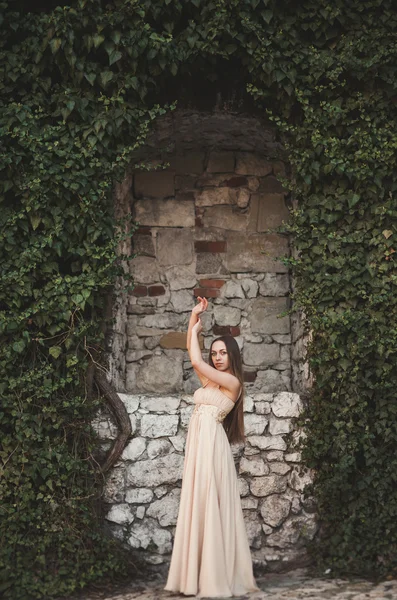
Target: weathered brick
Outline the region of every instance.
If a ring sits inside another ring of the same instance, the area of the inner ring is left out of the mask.
[[[200,279],[199,282],[201,287],[206,288],[221,288],[226,282],[225,280],[215,279]]]
[[[239,336],[240,334],[240,328],[237,326],[226,326],[214,325],[213,329],[213,333],[220,336],[225,335],[230,335],[234,337]]]
[[[257,376],[257,372],[255,371],[244,371],[243,376],[244,382],[249,383],[251,383],[255,381]]]
[[[145,286],[135,286],[133,290],[132,291],[132,295],[138,297],[140,297],[147,296],[148,292],[147,287]]]
[[[152,229],[151,231],[151,227],[147,227],[141,226],[143,227],[139,227],[135,232],[134,235],[151,235]]]
[[[219,289],[211,288],[196,288],[195,290],[194,288],[194,293],[195,297],[199,297],[214,298],[218,297],[220,293]]]
[[[226,241],[195,241],[195,251],[198,252],[223,253],[226,252]]]
[[[195,219],[195,227],[199,228],[203,227],[203,225],[202,216],[196,216]]]
[[[161,285],[156,285],[148,287],[148,295],[153,297],[156,296],[164,295],[165,293],[165,288]]]

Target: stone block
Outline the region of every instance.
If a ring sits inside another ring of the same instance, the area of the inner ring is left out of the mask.
[[[179,313],[186,312],[190,312],[196,303],[192,294],[191,291],[185,290],[181,290],[177,291],[172,291],[170,300],[173,308],[175,312]],[[196,296],[196,290],[193,291],[194,296]]]
[[[126,362],[135,362],[140,360],[149,358],[152,356],[152,352],[148,350],[138,350],[128,349],[126,355]]]
[[[181,360],[174,360],[165,356],[154,356],[145,363],[138,371],[136,377],[136,388],[140,391],[144,392],[165,393],[180,391],[182,387],[182,379],[183,373]],[[173,433],[169,435],[175,435]]]
[[[187,332],[169,332],[161,337],[160,341],[160,345],[162,348],[173,349],[178,349],[187,350]]]
[[[215,323],[218,325],[231,326],[235,326],[239,324],[241,317],[241,311],[236,308],[230,308],[232,307],[218,305],[214,307],[214,313]]]
[[[280,548],[286,548],[292,545],[296,546],[299,540],[301,547],[305,545],[307,540],[312,539],[317,529],[317,527],[314,516],[310,515],[304,515],[291,518],[285,521],[281,528],[267,537],[266,542],[269,546],[274,546]]]
[[[141,397],[140,405],[142,409],[152,412],[161,413],[168,413],[176,411],[179,407],[181,401],[179,397],[167,396],[158,396],[154,397]]]
[[[292,431],[293,427],[290,419],[279,419],[271,417],[269,421],[269,433],[272,435],[280,435],[288,433]]]
[[[147,449],[148,458],[153,459],[159,456],[162,456],[168,454],[173,451],[173,447],[171,443],[167,440],[163,439],[156,439],[149,442]]]
[[[121,399],[125,406],[128,413],[133,413],[138,409],[139,405],[139,396],[131,395],[122,393],[118,393],[119,398]]]
[[[261,507],[261,514],[265,523],[273,527],[277,527],[288,517],[291,506],[291,500],[277,494],[272,494],[263,500]]]
[[[275,370],[269,369],[265,371],[258,371],[256,384],[259,389],[265,390],[269,392],[278,392],[289,391],[291,387],[291,378],[289,372],[282,372]]]
[[[165,275],[169,284],[171,290],[191,289],[196,286],[197,280],[195,273],[193,269],[181,266],[175,266],[165,270]]]
[[[197,253],[224,253],[227,249],[226,242],[222,240],[217,241],[205,240],[201,240],[195,242],[194,246]]]
[[[284,475],[288,473],[291,469],[291,466],[287,464],[284,462],[274,462],[270,463],[270,468],[271,472],[276,473],[274,474]]]
[[[163,200],[157,199],[145,199],[136,201],[134,205],[135,209],[135,218],[140,224],[149,226],[164,227],[194,227],[195,223],[195,216],[194,201],[181,201],[174,199]]]
[[[288,241],[286,238],[276,234],[254,234],[248,235],[242,232],[226,232],[227,246],[227,251],[225,265],[230,272],[244,273],[249,272],[261,272],[265,271],[275,273],[286,273],[288,270],[286,266],[276,259],[285,256],[289,254]]]
[[[179,435],[175,436],[170,436],[169,438],[174,448],[177,452],[183,452],[185,447],[185,443],[186,439],[185,436]]]
[[[276,417],[298,417],[302,410],[302,403],[300,398],[298,394],[294,393],[286,392],[282,392],[275,395],[272,405],[272,411]]]
[[[180,480],[182,476],[184,458],[181,454],[172,453],[155,459],[139,461],[127,467],[126,474],[127,485],[138,487],[151,487],[175,483]]]
[[[138,459],[142,455],[146,448],[146,444],[144,439],[140,437],[136,438],[133,438],[124,449],[122,455],[122,460],[129,460],[134,461]]]
[[[286,450],[287,446],[282,436],[261,435],[263,436],[251,436],[246,439],[251,445],[251,446],[259,448],[261,450]]]
[[[186,265],[191,263],[193,259],[193,241],[191,231],[187,229],[174,228],[160,231],[157,234],[156,242],[157,250],[157,260],[161,266]]]
[[[257,366],[267,364],[272,364],[278,362],[280,359],[280,346],[277,344],[258,344],[246,343],[244,347],[243,355],[244,365]]]
[[[169,162],[170,164],[170,168],[175,170],[179,174],[202,174],[204,167],[204,160],[205,156],[204,152],[198,151],[193,152],[186,152],[180,155],[176,155],[170,158]]]
[[[122,503],[124,504],[117,504],[112,506],[106,516],[106,520],[119,524],[129,524],[134,521],[134,517],[128,504]]]
[[[158,264],[154,258],[148,257],[140,256],[136,257],[130,261],[130,272],[136,282],[145,284],[149,284],[158,282],[159,278]],[[143,289],[139,291],[138,295],[142,296],[147,294],[147,290],[144,294]],[[137,295],[136,288],[132,291]],[[144,286],[137,286],[140,287]]]
[[[196,178],[192,176],[188,175],[179,175],[175,176],[175,189],[177,190],[181,190],[185,191],[188,190],[192,190],[195,188]]]
[[[237,164],[235,170],[237,174],[245,175],[249,175],[264,176],[269,175],[272,171],[272,166],[270,162],[265,158],[253,153],[249,152],[242,152],[237,154]]]
[[[142,521],[137,522],[133,524],[130,530],[130,536],[127,542],[134,548],[142,548],[146,549],[150,546],[154,546],[157,552],[161,554],[166,554],[171,552],[172,546],[172,537],[170,531],[160,528],[156,520],[151,518],[147,518]]]
[[[144,504],[152,501],[153,495],[153,491],[147,488],[133,488],[128,490],[127,490],[125,499],[127,503],[132,504]]]
[[[211,207],[217,205],[228,205],[235,204],[237,199],[236,192],[233,188],[225,187],[218,187],[214,188],[206,188],[197,192],[196,191],[195,200],[196,207]]]
[[[134,234],[133,239],[133,247],[134,253],[140,256],[146,256],[155,257],[155,253],[153,241],[152,237],[147,235],[140,235]]]
[[[250,192],[248,190],[244,189],[239,189],[241,190],[237,190],[236,199],[236,204],[238,208],[243,209],[247,208],[250,202],[251,196]]]
[[[273,474],[269,475],[260,477],[254,477],[250,484],[250,489],[251,493],[255,496],[261,497],[265,497],[275,493],[280,494],[286,491],[287,485],[287,481],[284,477]]]
[[[136,172],[134,176],[134,195],[136,199],[145,198],[166,198],[175,195],[174,177],[174,173],[170,171],[151,171],[149,172]]]
[[[289,275],[285,275],[278,273],[266,273],[264,279],[260,282],[259,287],[259,293],[263,296],[285,296],[289,294],[290,286],[290,280]]]
[[[174,314],[172,313],[162,313],[155,315],[146,315],[142,317],[139,323],[139,327],[143,327],[165,329],[175,329],[179,327],[184,325],[186,320],[183,315]],[[137,327],[136,331],[139,329]]]
[[[205,227],[213,227],[215,228],[233,231],[245,231],[247,227],[248,217],[245,212],[241,212],[239,208],[234,206],[213,206],[205,209],[205,211],[202,217],[202,222]]]
[[[240,497],[244,497],[248,495],[249,493],[249,487],[248,483],[244,478],[240,477],[238,477],[238,485]]]
[[[280,181],[273,175],[269,175],[263,179],[260,184],[259,191],[269,193],[284,194],[288,191],[283,188],[283,187]]]
[[[207,171],[211,173],[216,173],[233,172],[235,165],[235,158],[233,152],[211,152],[209,158],[207,166]]]
[[[259,298],[255,300],[252,307],[252,311],[250,319],[251,327],[252,332],[270,334],[286,334],[290,332],[290,319],[288,315],[282,317],[278,316],[289,308],[288,302],[286,298],[269,297],[265,298]]]
[[[258,292],[258,282],[248,278],[241,281],[241,285],[246,297],[249,298],[254,298],[257,296]]]
[[[217,275],[222,275],[227,273],[227,269],[224,267],[222,259],[222,254],[204,252],[204,253],[197,253],[196,271],[198,274]]]
[[[260,414],[248,414],[244,416],[245,436],[258,435],[262,435],[268,423],[268,419]]]
[[[254,457],[249,459],[242,457],[241,461],[240,459],[239,472],[241,474],[247,474],[253,476],[258,476],[267,475],[269,472],[269,468],[260,457]]]
[[[245,527],[247,534],[248,542],[251,548],[260,549],[262,544],[262,530],[261,525],[258,521],[257,515],[251,511],[244,511],[244,519]]]
[[[178,415],[160,415],[146,414],[142,416],[141,423],[141,435],[146,437],[157,438],[165,436],[174,435],[177,433],[179,419]]]
[[[229,280],[224,287],[222,291],[222,295],[227,298],[243,298],[245,297],[241,284],[235,281],[231,280]]]
[[[156,518],[161,526],[165,526],[176,525],[180,500],[180,489],[174,489],[167,495],[158,500],[154,501],[149,507],[146,514],[150,517]]]
[[[288,220],[289,216],[289,212],[282,194],[259,193],[251,195],[250,206],[249,231],[265,232],[278,227],[284,222]]]

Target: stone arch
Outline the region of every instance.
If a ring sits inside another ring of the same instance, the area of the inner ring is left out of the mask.
[[[185,435],[192,408],[191,393],[200,385],[192,370],[186,350],[186,328],[195,295],[205,295],[212,300],[211,312],[204,317],[203,348],[208,348],[212,337],[225,332],[235,336],[242,350],[247,392],[245,415],[248,444],[235,450],[244,513],[255,562],[276,566],[301,560],[304,540],[314,534],[316,526],[310,503],[302,498],[302,489],[309,479],[299,468],[299,455],[289,449],[286,437],[294,430],[301,403],[298,392],[307,385],[301,366],[302,333],[299,318],[279,315],[288,309],[292,284],[286,265],[277,258],[290,254],[288,237],[274,231],[288,216],[289,198],[277,177],[287,175],[286,156],[273,125],[253,115],[227,111],[203,112],[185,109],[175,111],[160,119],[136,160],[159,166],[156,171],[134,169],[117,189],[119,203],[141,223],[133,238],[135,256],[130,265],[136,286],[126,299],[118,298],[112,357],[112,380],[128,410],[135,435],[108,480],[105,499],[109,504],[108,522],[116,536],[127,534],[132,547],[142,548],[148,562],[163,563],[169,556],[178,507]],[[104,426],[103,437],[111,435]]]

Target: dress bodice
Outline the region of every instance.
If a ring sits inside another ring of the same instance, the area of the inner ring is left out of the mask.
[[[213,406],[217,408],[226,416],[234,407],[234,402],[219,389],[219,386],[205,385],[204,387],[198,388],[194,394],[195,411],[199,410],[201,406]]]

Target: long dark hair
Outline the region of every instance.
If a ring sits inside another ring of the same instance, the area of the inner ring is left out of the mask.
[[[225,344],[228,355],[231,373],[238,379],[241,384],[241,393],[234,407],[223,421],[223,425],[230,443],[242,442],[245,438],[244,431],[244,417],[243,413],[244,397],[244,387],[242,361],[240,351],[236,341],[232,336],[226,335],[214,339],[209,350],[209,364],[215,368],[211,355],[212,347],[215,342],[220,341]]]

